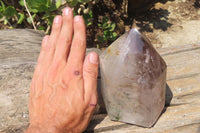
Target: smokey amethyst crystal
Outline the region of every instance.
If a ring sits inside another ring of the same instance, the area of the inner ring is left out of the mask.
[[[166,63],[153,47],[148,39],[144,36],[136,29],[132,29],[123,35],[107,48],[100,56],[101,80],[101,89],[104,102],[109,116],[111,120],[119,121],[127,123],[134,124],[145,127],[151,127],[156,121],[160,115],[164,107],[165,101],[166,75]]]

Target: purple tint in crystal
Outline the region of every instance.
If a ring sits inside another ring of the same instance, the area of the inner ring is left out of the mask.
[[[162,58],[153,47],[148,39],[141,34],[137,29],[132,29],[123,35],[107,48],[100,56],[101,80],[101,89],[106,109],[111,120],[119,121],[139,125],[145,127],[151,127],[156,121],[160,115],[164,107],[165,101],[166,74],[166,64]]]

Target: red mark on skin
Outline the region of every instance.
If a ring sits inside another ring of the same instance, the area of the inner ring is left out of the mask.
[[[96,106],[98,104],[90,104],[90,106]]]
[[[80,72],[78,71],[74,71],[74,75],[76,76],[80,75]]]

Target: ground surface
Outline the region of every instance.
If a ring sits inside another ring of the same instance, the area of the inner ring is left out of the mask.
[[[99,4],[95,6],[93,13],[94,13],[94,26],[92,32],[88,32],[95,34],[102,31],[95,27],[96,24],[95,20],[99,19],[104,16],[106,16],[112,21],[116,22],[117,26],[116,31],[119,35],[130,29],[132,26],[137,28],[141,31],[148,37],[155,47],[164,47],[197,43],[200,39],[200,31],[199,33],[200,25],[200,0],[153,0],[156,1],[152,6],[151,5],[149,10],[133,14],[132,13],[128,15],[127,10],[127,0],[120,1],[114,0],[112,2],[104,0],[99,3]],[[89,41],[89,45],[92,46],[93,40]],[[100,45],[103,47],[107,45],[105,42],[104,45]],[[89,33],[88,36],[92,36]]]
[[[98,0],[100,1],[93,6],[93,25],[89,26],[87,31],[88,41],[88,47],[97,47],[97,43],[101,47],[107,47],[111,42],[111,41],[100,43],[97,38],[97,35],[102,35],[104,31],[97,26],[99,22],[104,16],[108,17],[111,21],[115,22],[117,26],[115,31],[119,36],[131,28],[132,24],[139,29],[144,32],[154,45],[156,47],[165,47],[177,45],[182,45],[186,44],[197,43],[200,38],[200,32],[197,30],[200,29],[200,0],[140,0],[143,1],[154,1],[152,5],[148,6],[150,9],[144,12],[136,13],[130,13],[128,16],[128,0]],[[23,24],[25,25],[16,25],[13,27],[20,28],[31,28],[31,25]],[[7,29],[8,26],[3,25],[3,21],[0,21],[0,29]],[[37,21],[43,22],[43,19]],[[146,8],[146,5],[141,9]],[[134,5],[138,5],[135,2]],[[134,1],[139,1],[137,0],[131,0]],[[15,5],[18,3],[16,1]]]
[[[136,17],[136,20],[142,20],[140,21],[136,21],[136,24],[140,27],[142,31],[144,31],[153,44],[157,47],[167,47],[177,45],[194,44],[200,42],[200,31],[199,33],[200,27],[200,1],[198,0],[170,0],[165,3],[161,2],[156,3],[154,8],[149,12],[145,15],[143,15],[147,17],[140,16]]]
[[[4,41],[4,45],[8,44],[13,40],[13,45],[16,39],[22,42],[20,46],[24,47],[26,43],[30,45],[22,52],[20,47],[16,47],[15,45],[9,46],[15,48],[19,51],[13,51],[7,47],[6,49],[0,49],[0,53],[5,53],[0,55],[0,59],[8,59],[6,60],[1,60],[1,63],[0,76],[0,132],[6,132],[10,133],[17,132],[22,132],[20,128],[27,124],[28,124],[27,100],[28,96],[28,88],[24,87],[29,85],[31,79],[32,73],[38,53],[39,49],[39,44],[42,38],[42,35],[33,41],[37,42],[37,47],[33,46],[31,41],[25,37],[29,37],[33,34],[30,34],[26,36],[19,36],[23,33],[21,33],[16,36],[9,36],[14,39],[12,40],[6,40],[5,35],[1,34],[0,39],[1,42]],[[162,0],[154,4],[156,5],[148,11],[139,15],[139,14],[131,18],[124,16],[120,17],[119,23],[118,27],[117,32],[122,33],[124,29],[128,30],[131,26],[134,19],[135,21],[135,26],[141,30],[151,41],[155,47],[166,47],[189,44],[198,44],[200,41],[200,0]],[[21,94],[16,97],[8,97],[14,93]],[[30,46],[33,53],[28,53]],[[18,79],[13,82],[13,78]],[[17,54],[17,56],[21,58],[15,58]],[[20,63],[23,59],[24,63]],[[20,89],[17,89],[22,86],[24,86]],[[21,71],[22,68],[25,71]],[[16,88],[14,89],[8,89],[10,88]],[[9,55],[9,57],[5,56]]]

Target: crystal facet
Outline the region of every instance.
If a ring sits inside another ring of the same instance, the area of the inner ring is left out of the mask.
[[[100,56],[101,80],[101,89],[104,102],[109,116],[111,120],[119,121],[139,125],[145,127],[151,127],[156,121],[160,115],[164,107],[165,101],[166,75],[166,64],[162,58],[153,47],[148,39],[144,36],[136,29],[132,29],[123,35],[107,48]]]

